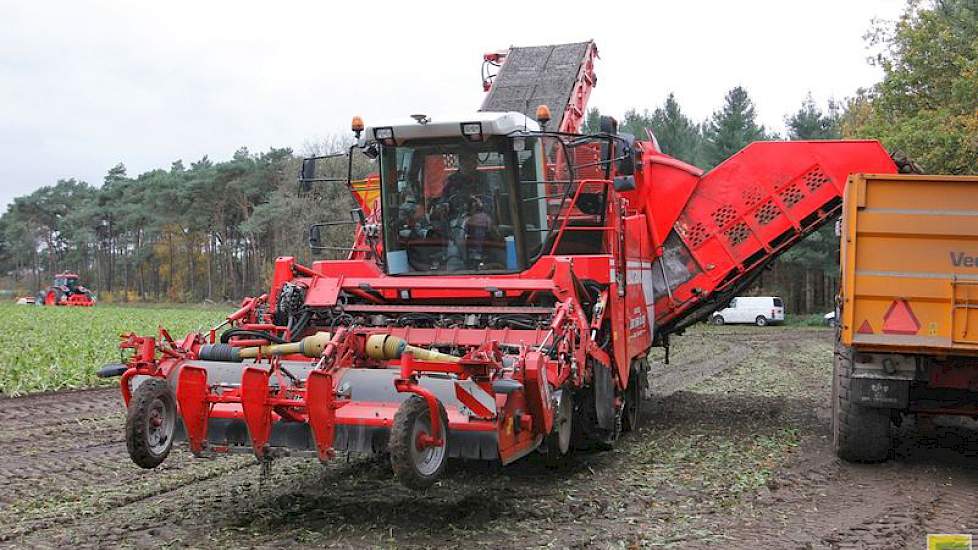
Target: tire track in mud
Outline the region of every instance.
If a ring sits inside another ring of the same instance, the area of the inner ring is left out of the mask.
[[[831,433],[826,419],[820,419],[805,442],[802,459],[776,473],[741,513],[736,512],[709,527],[714,534],[701,544],[690,544],[692,548],[721,546],[735,549],[774,548],[895,550],[925,547],[927,533],[978,533],[978,471],[974,468],[978,455],[978,433],[975,426],[953,421],[954,426],[942,428],[937,435],[923,435],[910,421],[898,430],[894,456],[882,464],[853,464],[838,460],[831,451]]]
[[[182,452],[175,452],[166,466],[152,472],[141,470],[132,465],[128,457],[122,431],[125,415],[118,389],[99,389],[33,395],[20,398],[0,398],[0,513],[0,541],[9,541],[49,527],[66,524],[217,475],[223,475],[230,467],[244,467],[237,461],[216,469],[208,462],[193,462]]]
[[[809,389],[793,401],[752,395],[734,387],[721,393],[700,393],[703,381],[724,380],[723,371],[753,363],[758,349],[785,359],[785,364],[812,339],[831,339],[823,329],[783,329],[741,330],[727,327],[690,333],[673,365],[652,364],[653,419],[681,421],[664,431],[681,429],[683,419],[711,421],[709,407],[718,407],[719,424],[762,418],[769,424],[795,428],[802,434],[801,446],[789,463],[778,465],[767,485],[729,508],[649,512],[655,498],[684,500],[688,495],[630,498],[622,468],[641,472],[641,466],[625,462],[628,451],[656,434],[657,427],[626,438],[615,452],[584,455],[567,468],[553,473],[534,459],[504,469],[468,464],[453,469],[445,483],[424,495],[413,494],[391,480],[388,468],[374,459],[337,460],[327,465],[293,459],[277,462],[270,479],[259,481],[258,467],[250,457],[213,460],[192,459],[186,451],[176,451],[158,470],[144,471],[131,464],[122,439],[123,413],[117,389],[59,393],[0,401],[0,544],[14,547],[212,545],[271,547],[303,546],[305,533],[328,533],[330,546],[353,547],[384,545],[450,546],[464,539],[474,547],[514,547],[537,543],[582,547],[605,547],[625,537],[640,541],[673,513],[690,514],[690,538],[675,539],[685,548],[921,548],[926,532],[978,532],[978,475],[974,468],[978,445],[972,430],[944,426],[936,443],[908,428],[901,430],[895,459],[882,465],[851,465],[834,459],[828,439],[828,393]],[[517,534],[499,531],[511,523]]]

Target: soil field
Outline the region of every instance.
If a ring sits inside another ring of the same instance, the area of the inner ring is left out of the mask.
[[[251,457],[199,460],[177,449],[160,469],[144,471],[130,463],[122,436],[124,413],[117,391],[110,389],[69,391],[0,400],[0,547],[165,547],[174,548],[299,547],[638,548],[924,548],[927,532],[978,532],[978,431],[963,423],[900,427],[894,459],[876,466],[841,463],[831,454],[829,422],[832,331],[824,329],[782,327],[752,328],[697,328],[674,340],[671,365],[656,364],[651,376],[654,398],[647,400],[641,429],[626,435],[613,451],[578,454],[564,467],[551,471],[536,454],[505,468],[474,462],[450,462],[447,478],[423,494],[410,492],[392,480],[388,465],[369,457],[342,456],[327,466],[309,460],[279,459],[265,477]]]

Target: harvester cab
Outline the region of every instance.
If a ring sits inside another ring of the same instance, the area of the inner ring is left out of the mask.
[[[609,188],[600,184],[578,186],[581,176],[605,179],[612,169],[613,158],[599,159],[602,150],[611,156],[616,149],[614,136],[571,136],[540,131],[540,124],[521,113],[482,112],[459,118],[435,118],[417,114],[409,120],[366,128],[359,147],[378,160],[379,193],[374,204],[364,205],[382,245],[374,251],[386,275],[506,274],[524,271],[554,246],[565,218],[577,228],[604,226],[608,213]],[[564,248],[601,253],[605,242],[599,229],[564,241]],[[546,109],[539,114],[546,121]]]

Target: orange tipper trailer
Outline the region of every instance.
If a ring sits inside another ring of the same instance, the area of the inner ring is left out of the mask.
[[[833,441],[839,457],[855,461],[878,461],[887,458],[891,445],[891,428],[908,416],[960,415],[978,417],[978,176],[896,175],[854,175],[850,176],[844,198],[841,251],[840,327],[834,362],[833,407]]]

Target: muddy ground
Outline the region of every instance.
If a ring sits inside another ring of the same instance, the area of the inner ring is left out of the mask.
[[[124,414],[116,390],[69,392],[0,400],[0,546],[19,547],[374,547],[476,547],[871,548],[923,548],[926,532],[978,532],[978,432],[963,424],[940,425],[925,430],[906,424],[900,429],[893,459],[881,465],[853,465],[838,461],[830,452],[829,407],[832,332],[824,329],[699,327],[674,341],[672,365],[656,365],[652,377],[654,398],[646,402],[643,428],[624,437],[614,451],[582,454],[554,472],[536,455],[505,468],[474,462],[452,462],[447,478],[423,495],[409,492],[391,479],[388,466],[372,458],[342,457],[325,468],[312,460],[280,460],[265,479],[249,457],[199,461],[181,449],[156,471],[141,471],[129,461],[122,436]]]

